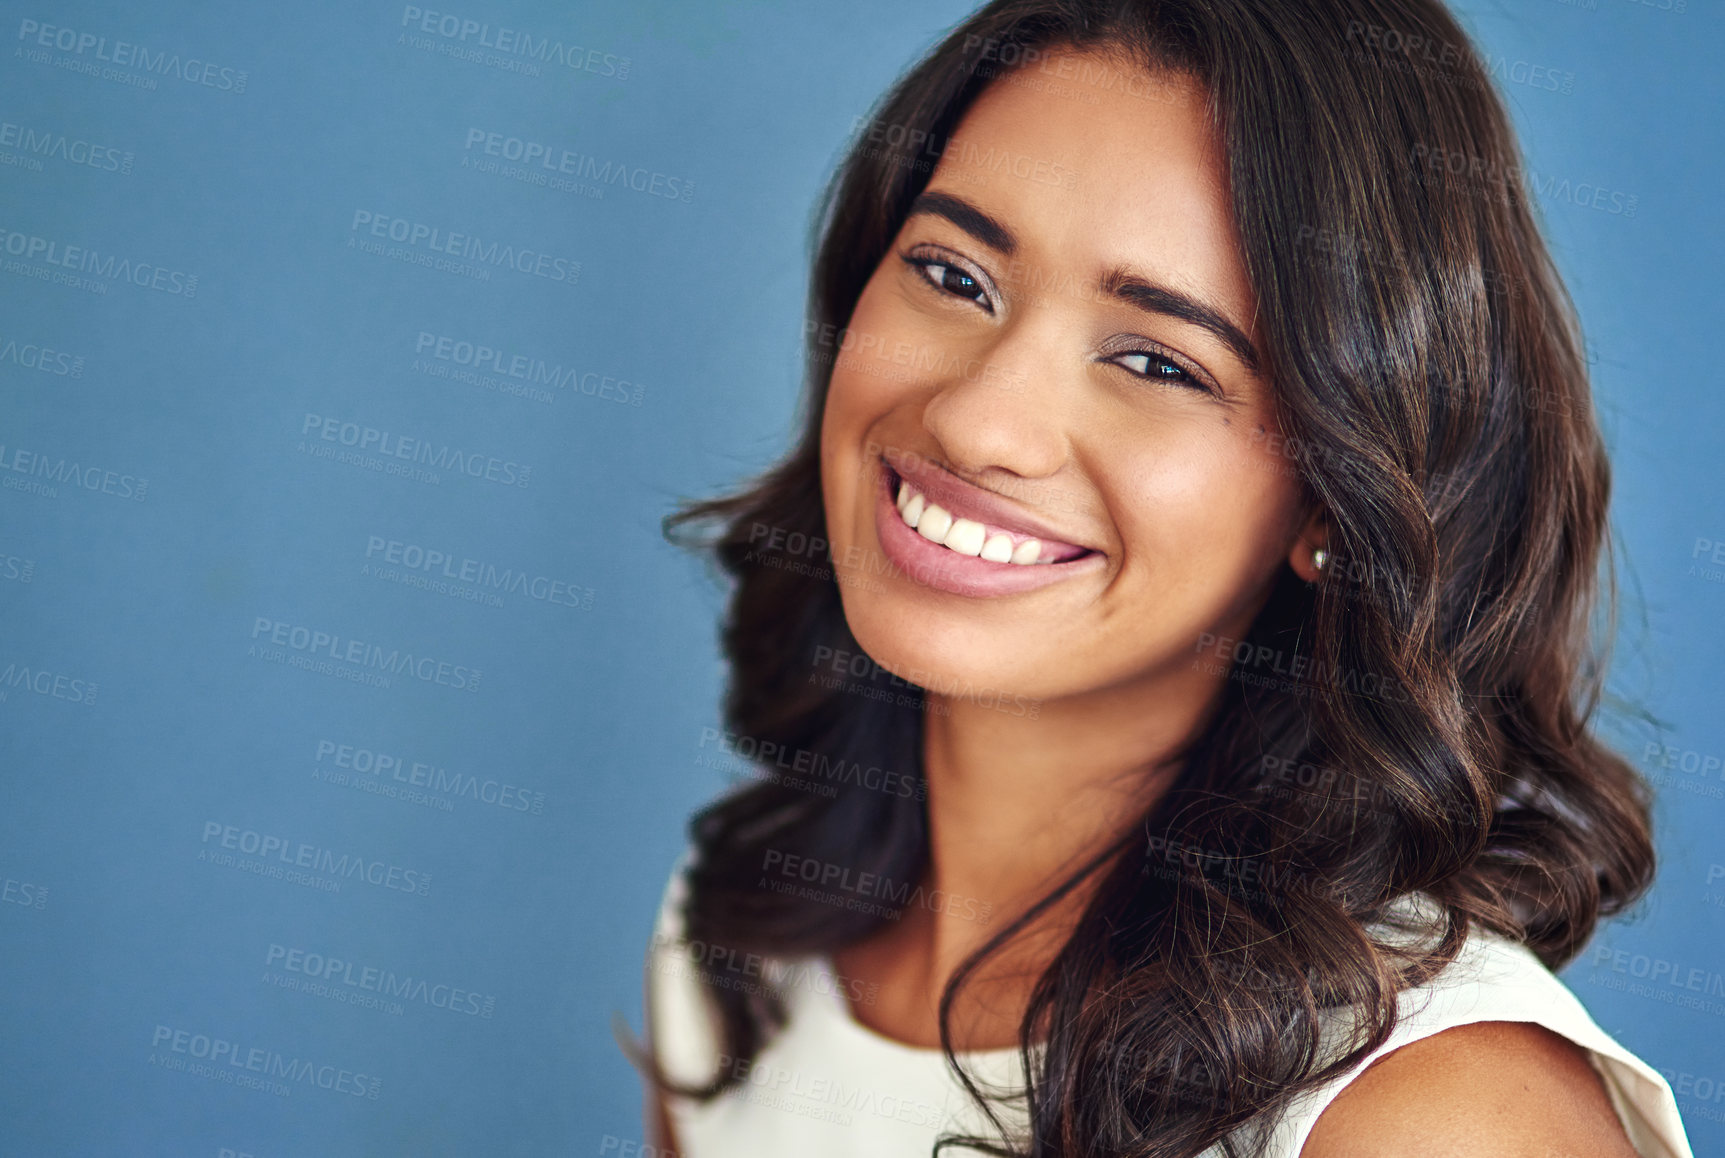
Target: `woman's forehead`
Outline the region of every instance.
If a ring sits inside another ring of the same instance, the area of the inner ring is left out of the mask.
[[[1224,152],[1197,82],[1181,74],[1150,74],[1114,54],[1066,48],[996,78],[969,109],[944,147],[928,188],[959,196],[1005,226],[1017,244],[1011,257],[1017,268],[1045,280],[1056,272],[1089,283],[1109,269],[1125,267],[1213,301],[1232,317],[1249,320],[1256,312],[1232,211]]]

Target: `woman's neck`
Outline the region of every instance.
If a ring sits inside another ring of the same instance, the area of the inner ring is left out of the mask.
[[[899,921],[836,957],[841,973],[880,982],[880,1000],[857,1018],[886,1035],[918,1045],[937,1047],[939,995],[962,961],[1071,874],[1123,836],[1168,787],[1178,769],[1177,751],[1203,722],[1217,689],[1187,686],[1172,690],[1130,686],[1037,705],[1036,717],[1009,715],[973,701],[929,695],[924,740],[930,858],[920,903],[907,907]],[[1067,939],[1105,868],[1096,872],[993,955],[967,980],[951,1019],[957,1049],[1011,1047],[1036,980]]]

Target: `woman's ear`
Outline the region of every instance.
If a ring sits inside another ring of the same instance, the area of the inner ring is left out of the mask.
[[[1288,559],[1289,565],[1301,579],[1308,583],[1317,582],[1327,564],[1329,540],[1329,523],[1327,510],[1322,503],[1315,503],[1309,515],[1290,548]]]

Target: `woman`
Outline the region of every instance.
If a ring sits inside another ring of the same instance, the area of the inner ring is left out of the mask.
[[[687,506],[666,525],[719,518],[715,557],[736,582],[725,627],[730,741],[765,774],[694,817],[690,852],[669,883],[648,970],[651,1101],[663,1146],[684,1155],[926,1154],[937,1144],[1033,1155],[1689,1155],[1673,1097],[1657,1073],[1600,1030],[1551,972],[1648,886],[1653,869],[1646,791],[1630,767],[1587,732],[1602,666],[1588,636],[1609,488],[1576,322],[1519,184],[1511,127],[1463,33],[1435,0],[996,0],[957,28],[887,95],[834,179],[820,228],[809,319],[811,404],[797,449],[746,493]]]

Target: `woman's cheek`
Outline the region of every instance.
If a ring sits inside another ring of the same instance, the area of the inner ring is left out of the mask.
[[[857,396],[865,404],[887,404],[914,385],[912,360],[903,357],[901,352],[916,348],[915,328],[906,326],[890,309],[872,310],[860,305],[842,339],[834,361],[835,376],[844,376],[846,389]]]
[[[1127,565],[1168,591],[1188,590],[1213,595],[1243,585],[1276,549],[1273,544],[1284,520],[1280,501],[1272,501],[1243,476],[1244,465],[1228,456],[1194,451],[1192,443],[1145,432],[1139,465],[1119,468],[1124,484],[1110,505],[1119,512]]]

